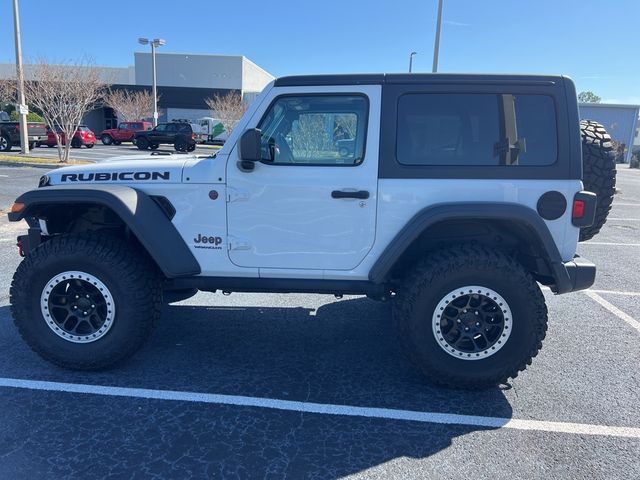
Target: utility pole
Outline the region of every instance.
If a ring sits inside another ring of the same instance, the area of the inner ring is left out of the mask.
[[[414,51],[415,52],[411,52],[409,62],[409,73],[413,72],[412,71],[412,65],[413,57],[418,53]]]
[[[443,0],[438,0],[438,5],[437,24],[436,28],[434,49],[433,62],[432,72],[436,74],[438,66],[439,49],[441,28],[442,20]]]
[[[18,91],[18,104],[16,108],[19,118],[21,146],[21,154],[29,154],[27,123],[27,108],[25,103],[24,90],[24,79],[22,63],[22,56],[20,34],[20,26],[19,17],[18,0],[13,0],[14,26],[15,41],[16,61],[17,85]]]

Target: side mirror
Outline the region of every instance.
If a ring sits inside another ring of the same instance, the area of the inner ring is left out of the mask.
[[[259,162],[262,158],[261,148],[262,134],[261,130],[255,128],[253,129],[248,129],[244,131],[241,137],[239,147],[239,156],[242,162]]]

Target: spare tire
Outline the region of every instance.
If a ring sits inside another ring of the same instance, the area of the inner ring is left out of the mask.
[[[590,226],[581,228],[579,237],[579,241],[586,241],[596,236],[605,223],[612,204],[615,192],[616,174],[615,154],[610,136],[599,122],[588,120],[581,120],[580,125],[582,144],[583,174],[584,189],[597,194],[597,203],[594,223]]]

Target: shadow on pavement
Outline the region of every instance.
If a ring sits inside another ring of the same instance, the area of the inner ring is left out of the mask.
[[[5,325],[0,334],[0,346],[5,354],[0,360],[0,376],[69,382],[242,395],[324,403],[511,418],[512,409],[500,389],[472,392],[441,389],[426,382],[401,353],[389,320],[389,306],[362,298],[330,302],[315,311],[305,308],[168,306],[152,342],[127,364],[107,372],[85,373],[63,371],[42,361],[22,343],[10,322],[9,306],[0,307],[0,322]],[[0,405],[7,419],[0,438],[0,458],[10,452],[0,473],[15,473],[14,467],[32,464],[32,473],[80,476],[86,467],[76,445],[83,444],[97,471],[117,475],[142,470],[165,478],[170,476],[247,477],[336,478],[356,473],[400,457],[426,458],[448,447],[454,437],[475,431],[478,427],[438,425],[403,421],[301,413],[219,405],[95,396],[3,389],[0,393]],[[49,441],[58,442],[53,452]]]

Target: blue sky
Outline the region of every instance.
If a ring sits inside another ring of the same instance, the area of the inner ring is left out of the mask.
[[[125,66],[133,64],[133,51],[141,49],[136,40],[140,35],[166,38],[165,52],[243,54],[276,76],[292,74],[359,72],[400,72],[408,70],[408,54],[415,49],[414,71],[431,71],[437,0],[355,0],[187,1],[120,1],[20,0],[24,58],[45,56],[54,60],[68,60],[89,54],[98,65]],[[580,90],[592,90],[608,101],[640,103],[640,0],[445,0],[439,71],[443,72],[558,73],[571,75]],[[0,63],[14,62],[11,2],[6,0],[0,4]]]

